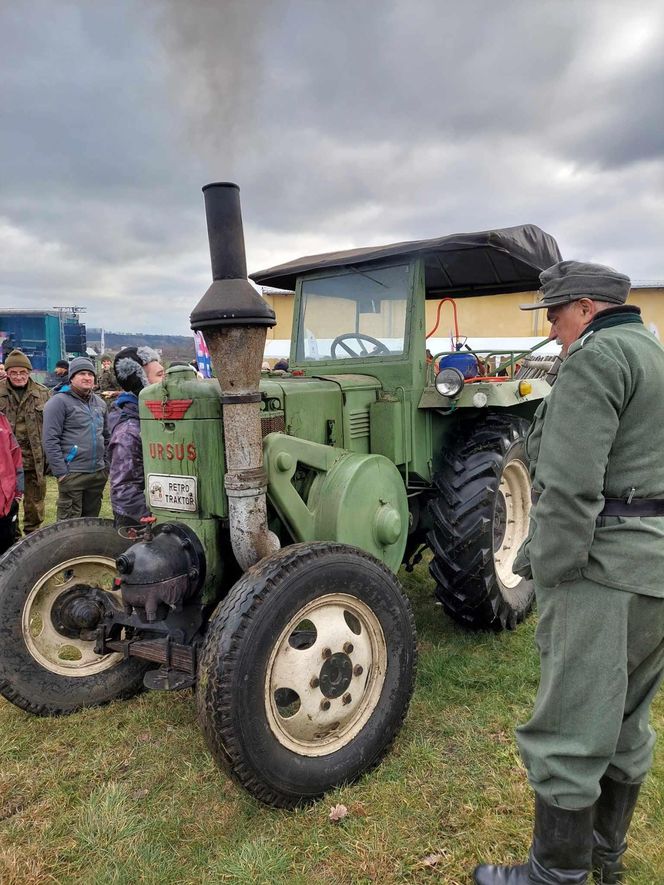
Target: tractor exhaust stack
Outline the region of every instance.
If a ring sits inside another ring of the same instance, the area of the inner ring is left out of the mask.
[[[229,504],[230,535],[234,554],[241,568],[245,570],[280,547],[279,539],[268,529],[266,499],[267,477],[263,464],[259,385],[267,328],[276,322],[274,313],[248,281],[238,185],[222,182],[209,184],[203,188],[210,248],[213,282],[190,316],[191,329],[203,332],[221,389],[226,472],[224,482]]]

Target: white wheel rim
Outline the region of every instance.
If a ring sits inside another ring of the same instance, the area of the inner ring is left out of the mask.
[[[277,639],[268,662],[265,680],[265,703],[268,721],[273,734],[282,745],[301,755],[322,756],[335,752],[353,740],[367,722],[378,704],[384,683],[387,669],[387,650],[382,628],[372,609],[355,597],[341,593],[322,596],[308,603],[290,620]],[[315,630],[315,640],[305,648],[294,648],[291,642],[304,622],[312,626],[311,641]],[[290,705],[286,707],[284,695],[294,699]]]
[[[94,652],[94,642],[62,635],[55,627],[51,616],[54,605],[63,594],[78,584],[87,584],[101,589],[116,601],[118,608],[122,607],[120,592],[114,589],[113,581],[117,574],[115,560],[101,556],[83,556],[73,558],[58,564],[39,579],[28,596],[22,613],[22,633],[27,649],[35,660],[44,668],[59,675],[74,677],[85,677],[105,671],[118,664],[123,658],[122,654],[114,653],[101,656]]]
[[[513,573],[512,568],[518,550],[527,535],[529,522],[531,486],[529,472],[525,464],[516,458],[505,464],[501,478],[498,493],[502,495],[505,505],[505,533],[499,548],[494,551],[494,561],[496,573],[502,585],[508,589],[512,589],[520,583],[523,578]]]

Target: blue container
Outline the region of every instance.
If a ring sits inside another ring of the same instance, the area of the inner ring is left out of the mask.
[[[479,366],[477,358],[471,353],[458,352],[444,356],[439,360],[438,370],[451,367],[458,369],[466,379],[479,376]]]

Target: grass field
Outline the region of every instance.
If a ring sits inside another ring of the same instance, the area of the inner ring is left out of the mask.
[[[173,885],[203,883],[373,883],[420,882],[469,883],[471,868],[480,860],[504,861],[524,858],[530,840],[531,794],[513,742],[513,726],[527,717],[537,685],[537,660],[533,645],[534,615],[513,634],[469,635],[454,626],[432,602],[427,569],[423,565],[412,575],[401,575],[415,609],[419,635],[420,659],[416,692],[403,730],[385,762],[359,783],[338,790],[312,806],[295,812],[274,811],[258,804],[215,769],[197,728],[192,695],[154,693],[62,719],[35,719],[0,699],[0,884],[68,883]],[[635,816],[628,859],[631,885],[664,884],[664,743],[660,739],[655,767]],[[350,813],[338,824],[328,820],[331,805],[345,803]],[[664,731],[664,697],[661,692],[655,706],[655,725]],[[53,518],[53,488],[49,487],[49,515]]]

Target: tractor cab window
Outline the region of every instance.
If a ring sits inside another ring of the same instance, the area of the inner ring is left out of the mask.
[[[409,265],[351,270],[344,273],[304,280],[302,284],[301,317],[297,347],[298,360],[363,359],[403,354],[405,345],[406,321],[409,290]]]

